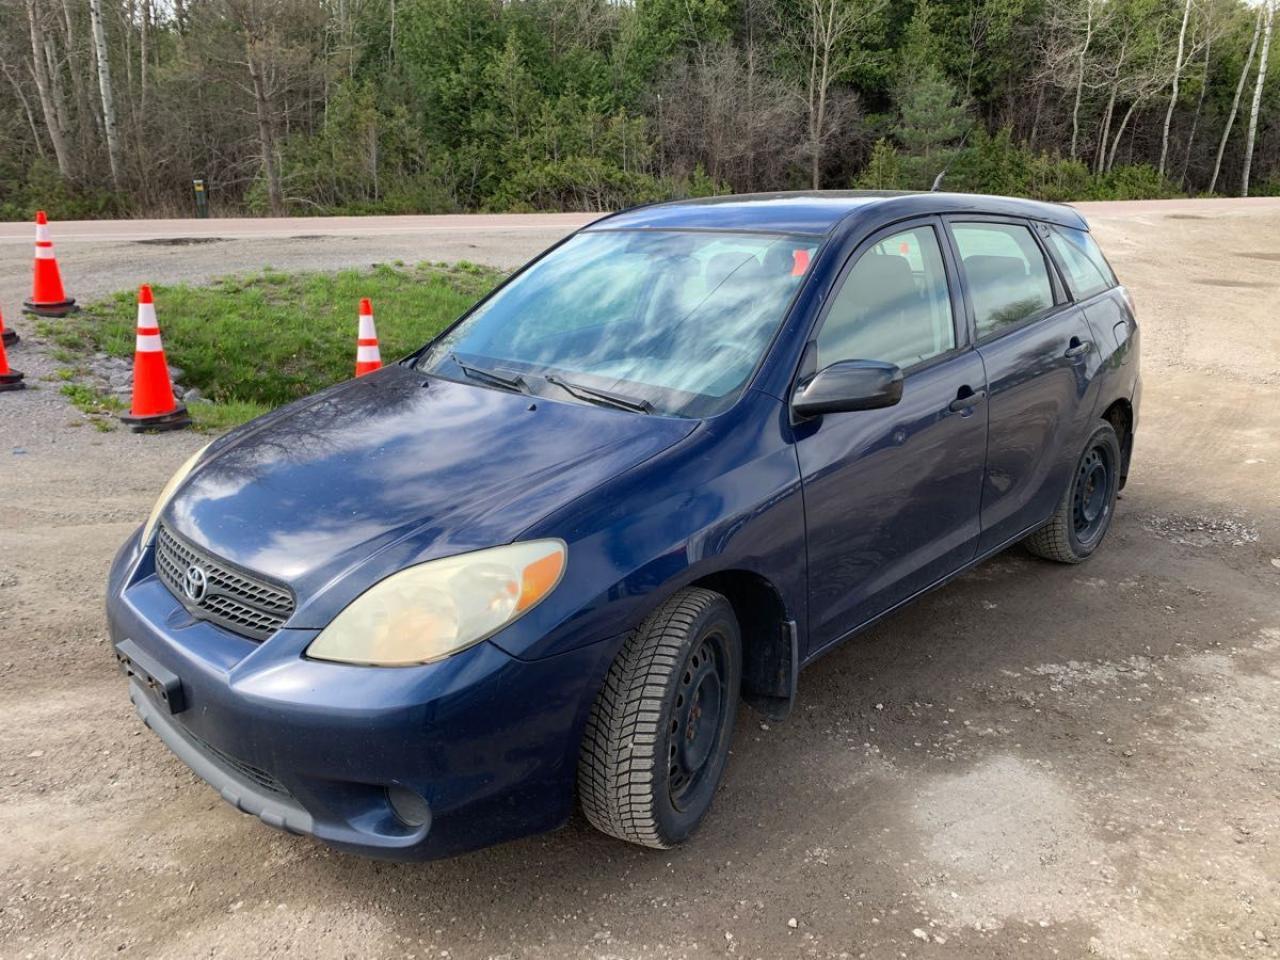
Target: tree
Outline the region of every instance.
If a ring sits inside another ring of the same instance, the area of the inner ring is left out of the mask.
[[[1238,115],[1250,189],[1280,181],[1280,100],[1258,61],[1269,13],[1258,0],[574,0],[0,0],[0,218],[26,217],[39,205],[60,217],[162,213],[191,208],[191,177],[204,178],[215,212],[404,212],[460,210],[601,209],[666,197],[856,183],[924,187],[947,165],[952,189],[1005,191],[1059,200],[1169,194],[1171,177],[1190,193],[1217,186]]]
[[[869,55],[861,43],[879,28],[887,0],[782,0],[774,9],[775,27],[802,72],[807,123],[805,151],[809,159],[811,187],[820,189],[826,147],[839,131],[847,112],[833,109],[835,88]]]
[[[1223,155],[1233,126],[1249,71],[1262,30],[1264,11],[1259,7],[1249,48],[1239,76],[1231,106],[1218,147],[1212,175],[1208,188],[1209,194],[1214,192],[1220,172]]]
[[[37,0],[26,0],[26,7],[31,47],[31,71],[37,88],[45,122],[45,127],[53,149],[60,174],[65,178],[71,179],[72,170],[69,152],[66,140],[66,126],[59,94],[54,88],[48,65],[42,18],[38,8]]]
[[[972,125],[967,106],[953,85],[933,65],[925,64],[919,67],[914,78],[900,84],[897,98],[900,118],[894,132],[904,148],[912,185],[918,188],[928,187],[956,153]]]
[[[1168,154],[1170,127],[1174,110],[1178,100],[1180,80],[1185,61],[1184,57],[1187,29],[1192,9],[1192,0],[1184,0],[1183,12],[1178,42],[1177,52],[1171,85],[1171,94],[1163,125],[1162,143],[1158,171],[1160,175],[1164,176]]]
[[[896,190],[904,188],[908,185],[902,169],[901,157],[897,149],[885,138],[880,138],[874,145],[867,163],[862,172],[855,182],[856,186],[863,189]]]
[[[1247,197],[1249,192],[1252,157],[1257,128],[1263,89],[1266,77],[1269,49],[1272,37],[1275,12],[1274,0],[1264,0],[1266,15],[1259,65],[1252,104],[1245,148],[1242,178],[1241,196]]]
[[[115,99],[110,70],[110,59],[102,13],[102,0],[89,0],[89,6],[93,36],[105,134],[107,142],[112,182],[117,189],[121,186],[121,153],[115,108]]]

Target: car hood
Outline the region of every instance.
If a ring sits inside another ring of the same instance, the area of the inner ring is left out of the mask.
[[[694,421],[641,415],[577,403],[553,401],[424,376],[406,367],[394,366],[331,389],[240,429],[215,445],[165,508],[164,523],[182,537],[239,567],[289,585],[298,597],[299,616],[306,613],[307,602],[331,585],[338,594],[355,593],[400,565],[509,542],[540,518],[680,440],[693,429]],[[366,569],[364,576],[343,577],[359,566]]]

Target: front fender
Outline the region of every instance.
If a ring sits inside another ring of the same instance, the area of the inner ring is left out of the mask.
[[[750,390],[733,409],[700,425],[685,440],[601,486],[523,532],[520,538],[561,537],[570,547],[565,578],[549,600],[493,640],[511,655],[527,659],[549,656],[636,628],[652,609],[678,589],[711,574],[729,570],[748,571],[771,582],[804,637],[806,602],[805,530],[799,470],[784,405],[775,398]]]

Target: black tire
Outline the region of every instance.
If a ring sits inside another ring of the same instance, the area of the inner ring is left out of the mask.
[[[1121,447],[1113,427],[1108,422],[1101,422],[1095,429],[1076,464],[1070,483],[1051,520],[1024,540],[1023,545],[1035,555],[1054,561],[1073,564],[1082,562],[1096,550],[1104,538],[1113,518],[1122,466]]]
[[[629,637],[615,659],[590,714],[581,753],[578,777],[580,801],[588,820],[602,832],[633,843],[665,850],[686,840],[705,816],[726,766],[741,684],[741,635],[732,607],[722,595],[702,588],[687,588],[672,596]]]

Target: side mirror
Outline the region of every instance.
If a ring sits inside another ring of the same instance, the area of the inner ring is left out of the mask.
[[[891,363],[867,360],[847,360],[834,363],[804,380],[797,386],[791,402],[791,409],[797,417],[808,418],[828,413],[875,409],[891,406],[899,402],[902,396],[903,378],[901,368]]]

